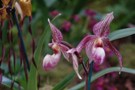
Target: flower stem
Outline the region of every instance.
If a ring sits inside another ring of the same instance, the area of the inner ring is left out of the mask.
[[[90,90],[91,88],[91,84],[92,72],[94,62],[92,61],[90,64],[90,66],[88,76],[88,81],[87,90]]]
[[[14,23],[16,24],[18,32],[19,40],[20,38],[21,47],[23,51],[22,53],[23,53],[26,60],[27,68],[29,71],[30,69],[28,58],[26,52],[25,45],[24,47],[24,42],[22,36],[21,29],[19,25],[15,11],[15,9],[12,9],[11,13],[12,13]]]
[[[81,62],[83,63],[81,63],[85,72],[86,75],[88,75],[88,71],[83,61]]]

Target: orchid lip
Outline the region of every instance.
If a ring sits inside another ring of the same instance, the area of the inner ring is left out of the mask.
[[[53,69],[57,64],[59,61],[61,56],[61,52],[59,52],[59,53],[51,55],[48,54],[44,57],[43,62],[43,66],[46,71]]]
[[[105,56],[105,52],[103,48],[99,47],[97,48],[93,48],[92,52],[92,56],[93,56],[95,62],[99,64],[102,64],[104,60]]]

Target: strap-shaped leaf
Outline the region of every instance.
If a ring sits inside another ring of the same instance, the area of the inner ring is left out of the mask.
[[[119,72],[120,68],[118,67],[110,67],[112,68],[108,68],[99,72],[92,76],[91,82],[95,81],[95,80],[104,75],[111,72]],[[84,81],[75,86],[69,89],[70,90],[79,90],[79,89],[84,87],[85,83]],[[135,74],[135,70],[134,69],[126,68],[123,67],[121,71],[122,72],[133,74]]]
[[[42,21],[46,26],[45,27],[45,31],[44,29],[43,33],[39,39],[37,47],[34,54],[34,58],[38,68],[39,64],[40,66],[41,58],[40,60],[42,50],[44,43],[46,43],[45,46],[46,44],[45,48],[46,50],[46,48],[48,44],[47,44],[49,41],[51,34],[50,30],[47,30],[48,26],[47,22],[48,14],[48,9],[45,2],[43,1],[45,0],[40,0],[36,2],[38,7],[38,9],[39,7],[42,13],[43,13],[41,17],[42,17]],[[32,63],[31,68],[29,75],[29,78],[27,86],[27,89],[24,90],[38,90],[37,84],[38,84],[37,78],[38,76],[38,72],[36,68],[35,68],[33,64]]]
[[[1,84],[10,88],[11,88],[13,82],[14,84],[13,85],[13,89],[16,90],[18,90],[20,88],[22,90],[24,89],[19,85],[19,84],[8,78],[4,76],[2,76],[2,80]]]
[[[122,29],[115,31],[111,33],[110,32],[109,38],[111,41],[122,38],[135,34],[135,28],[125,28],[127,29]]]

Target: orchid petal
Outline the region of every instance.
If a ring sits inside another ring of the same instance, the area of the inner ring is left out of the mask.
[[[68,47],[62,44],[60,44],[60,48],[63,55],[66,60],[69,61],[70,59],[70,54],[66,52],[70,49]]]
[[[89,63],[91,63],[93,61],[97,64],[102,64],[104,60],[105,56],[105,52],[103,48],[100,46],[97,45],[102,42],[100,40],[99,38],[95,38],[97,39],[90,40],[86,45],[85,52],[86,50],[86,55],[87,55],[89,59]]]
[[[17,11],[21,18],[22,21],[23,19],[23,12],[21,8],[21,7],[18,2],[15,2],[15,7]]]
[[[86,35],[78,45],[76,48],[76,50],[79,54],[82,50],[90,40],[93,40],[97,37],[94,35],[87,35],[87,37]]]
[[[78,65],[77,56],[73,53],[75,52],[71,53],[73,52],[70,53],[69,51],[73,49],[70,49],[66,46],[62,44],[60,44],[60,47],[64,57],[69,61],[70,60],[72,59],[73,65],[73,67],[76,73],[80,80],[81,79],[82,79],[80,75],[79,74],[78,69]],[[70,55],[72,58],[70,59]]]
[[[98,64],[102,64],[104,60],[105,56],[105,52],[103,48],[101,47],[95,47],[93,48],[92,49],[92,57],[95,63]]]
[[[113,19],[114,18],[113,13],[112,11],[111,13],[107,14],[105,18],[94,26],[93,29],[94,34],[98,36],[104,36],[104,37],[108,36],[108,35],[110,32],[110,27],[109,26]]]
[[[48,46],[51,47],[53,46],[53,43],[49,43]]]
[[[51,23],[49,19],[48,20],[49,24],[51,28],[52,34],[52,35],[54,42],[61,42],[63,39],[62,33],[58,30],[60,29],[58,29]]]
[[[60,51],[59,53],[51,55],[48,54],[44,57],[43,62],[43,68],[47,71],[52,69],[55,68],[55,67],[58,63],[60,61],[61,53]]]
[[[75,53],[77,51],[76,48],[73,48],[69,50],[66,52],[72,54]]]
[[[10,0],[1,0],[2,3],[6,6],[9,4]]]
[[[86,50],[86,55],[87,55],[89,59],[89,63],[91,63],[93,59],[92,56],[92,49],[94,42],[94,40],[90,41],[86,44],[85,52]]]
[[[0,15],[0,19],[1,21],[0,22],[6,19],[7,19],[7,13],[6,8],[2,8],[0,9],[0,13],[3,13],[1,14]]]
[[[79,73],[78,70],[78,65],[77,56],[74,54],[72,54],[73,66],[74,69],[79,79],[83,79],[82,78]]]
[[[104,38],[104,43],[109,47],[118,58],[121,70],[122,68],[122,57],[120,53],[111,43],[107,37],[105,40]]]
[[[23,14],[23,16],[32,16],[32,9],[31,0],[19,0],[19,3],[21,7]]]
[[[106,54],[107,52],[107,56],[113,56],[114,54],[112,50],[105,44],[104,43],[104,47],[103,47],[105,51]]]

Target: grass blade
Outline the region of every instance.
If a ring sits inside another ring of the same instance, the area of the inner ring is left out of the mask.
[[[104,75],[111,72],[119,72],[120,68],[121,67],[110,67],[112,68],[108,68],[99,72],[94,75],[93,76],[91,80],[91,82],[95,81],[95,80]],[[85,83],[84,81],[75,86],[69,89],[70,90],[77,90],[84,87]],[[133,74],[135,74],[135,70],[134,69],[126,68],[123,67],[121,72]]]

